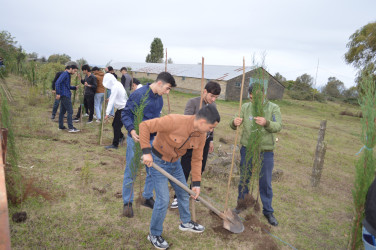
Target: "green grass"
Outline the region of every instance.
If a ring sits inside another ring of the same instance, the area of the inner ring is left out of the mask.
[[[39,196],[30,198],[18,206],[10,206],[9,210],[11,229],[12,249],[41,249],[45,248],[74,249],[80,248],[101,249],[149,249],[151,245],[146,238],[149,228],[151,210],[138,204],[134,205],[135,217],[131,219],[122,217],[122,199],[114,197],[117,192],[121,193],[125,161],[126,146],[122,146],[118,150],[106,151],[103,146],[98,146],[98,123],[74,125],[83,132],[75,134],[58,131],[58,124],[49,120],[51,113],[53,101],[43,97],[36,106],[30,106],[25,91],[26,87],[19,78],[12,76],[6,79],[16,101],[10,106],[14,119],[14,130],[19,153],[20,172],[26,177],[34,179],[36,186],[49,193],[52,199],[47,200]],[[281,108],[284,129],[277,136],[279,140],[275,152],[275,169],[284,170],[282,180],[273,183],[275,217],[280,221],[280,226],[270,229],[272,233],[299,249],[344,249],[347,245],[352,216],[352,198],[351,191],[353,182],[355,155],[362,145],[358,138],[360,131],[359,118],[338,115],[343,110],[357,111],[357,107],[341,104],[308,102],[286,99],[276,102]],[[198,221],[207,227],[202,235],[184,233],[178,230],[179,220],[178,211],[168,209],[163,235],[173,249],[258,249],[264,242],[260,240],[247,238],[245,234],[224,234],[220,231],[222,220],[210,214],[208,209],[201,204],[196,204],[196,211]],[[202,192],[220,211],[224,208],[227,183],[227,175],[209,171],[218,168],[224,173],[229,173],[229,167],[210,166],[219,149],[231,153],[235,132],[228,126],[229,122],[238,111],[238,102],[217,101],[217,106],[221,115],[221,121],[215,131],[214,139],[215,153],[209,157],[207,169],[203,175]],[[325,140],[328,145],[320,186],[314,190],[310,185],[310,178],[320,122],[323,118],[328,120]],[[170,100],[172,113],[183,113],[187,100],[195,96],[188,94],[171,91]],[[113,135],[111,123],[105,123],[103,135],[103,145],[111,145]],[[26,211],[29,218],[23,223],[15,223],[11,221],[12,214],[18,211]],[[237,187],[232,184],[230,193],[229,206],[236,207]],[[163,97],[165,105],[162,113],[167,115],[167,98]],[[275,241],[281,249],[289,249],[282,243]],[[138,178],[145,179],[144,168]],[[219,142],[220,138],[225,139],[229,144]],[[263,223],[267,222],[262,216],[258,215]],[[273,242],[273,238],[263,234],[269,240]],[[74,113],[79,107],[75,104]],[[139,189],[137,180],[135,190]],[[136,190],[135,200],[139,197]]]

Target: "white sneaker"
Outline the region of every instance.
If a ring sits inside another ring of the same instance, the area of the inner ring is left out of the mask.
[[[178,208],[178,203],[177,198],[174,198],[173,202],[172,202],[170,207],[174,209],[177,208]]]
[[[86,113],[82,116],[84,117],[88,117],[90,115]]]
[[[96,122],[99,123],[102,121],[99,119],[97,119]]]
[[[179,225],[179,229],[183,231],[188,231],[198,233],[202,233],[205,229],[205,227],[191,220],[190,222],[186,223],[182,223]]]
[[[73,128],[68,130],[69,133],[75,133],[81,131],[79,130],[74,127]]]
[[[94,113],[93,118],[96,119],[97,119],[97,117]]]
[[[152,243],[155,248],[160,249],[166,249],[170,246],[169,245],[162,237],[163,236],[154,236],[150,234],[147,237],[148,240]]]

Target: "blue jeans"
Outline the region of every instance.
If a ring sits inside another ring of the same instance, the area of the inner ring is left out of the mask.
[[[170,196],[169,198],[168,178],[152,167],[151,166],[150,171],[156,194],[156,198],[152,214],[150,226],[150,233],[155,236],[161,236],[163,229],[163,224],[167,211],[169,204]],[[189,194],[176,184],[171,181],[169,181],[175,192],[179,203],[178,210],[179,208],[180,219],[182,223],[188,223],[191,219],[191,215],[189,209]],[[181,164],[180,159],[173,163],[164,161],[152,153],[153,161],[159,166],[181,182],[187,186],[183,170]]]
[[[60,98],[61,102],[60,108],[59,119],[59,128],[63,128],[64,126],[64,117],[66,111],[67,113],[67,118],[68,128],[71,129],[73,128],[72,120],[73,110],[71,100],[70,98],[65,96],[61,96]]]
[[[55,98],[55,99],[52,112],[52,116],[55,117],[56,113],[60,103],[60,98],[59,100]]]
[[[262,167],[260,172],[259,185],[260,196],[263,206],[263,214],[265,215],[273,213],[274,211],[272,207],[272,202],[273,194],[271,182],[272,180],[272,171],[274,167],[274,152],[261,152],[262,162]],[[239,186],[238,187],[238,199],[244,199],[244,196],[249,193],[248,185],[251,177],[252,172],[252,158],[245,167],[246,155],[246,147],[242,146],[240,151],[241,159],[240,163],[241,169]]]
[[[107,98],[109,98],[111,94],[111,90],[109,89],[107,89]],[[112,107],[110,114],[110,115],[114,116],[114,107]]]
[[[104,100],[104,93],[96,93],[94,97],[94,107],[97,119],[101,119],[102,108],[102,104]]]
[[[133,163],[134,157],[134,147],[135,143],[131,136],[127,136],[126,162],[125,173],[124,171],[123,188],[122,194],[123,196],[123,200],[124,204],[126,204],[130,202],[133,202],[134,198],[133,186],[134,180],[137,176],[137,173],[132,173],[132,171],[131,167]],[[145,166],[146,170],[146,177],[144,186],[144,190],[142,196],[146,199],[148,199],[153,197],[153,189],[154,189],[151,177],[149,173],[149,168]],[[151,143],[152,145],[152,140]]]
[[[366,229],[363,225],[362,232],[362,237],[365,249],[366,250],[375,250],[376,248],[375,236],[374,236],[366,230]]]

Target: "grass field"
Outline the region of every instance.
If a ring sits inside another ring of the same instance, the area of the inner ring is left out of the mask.
[[[117,150],[107,151],[102,147],[112,143],[112,124],[105,124],[103,145],[98,145],[99,124],[75,124],[82,132],[73,134],[58,130],[58,123],[50,120],[53,100],[39,95],[29,89],[19,78],[11,76],[5,80],[15,100],[10,106],[12,121],[20,157],[19,166],[22,173],[31,184],[47,193],[45,197],[34,195],[18,206],[9,206],[12,249],[43,249],[47,248],[72,249],[150,249],[152,244],[146,240],[152,210],[135,203],[135,218],[122,217],[122,200],[120,196],[125,165],[125,145]],[[283,177],[273,184],[275,217],[279,220],[279,226],[270,228],[262,215],[249,210],[241,214],[246,228],[244,233],[236,235],[229,233],[222,228],[221,220],[200,203],[196,205],[197,220],[206,227],[206,231],[200,235],[181,232],[178,228],[179,222],[178,211],[169,209],[164,225],[163,235],[173,249],[287,249],[291,247],[266,233],[264,229],[298,249],[345,249],[347,245],[352,217],[352,191],[355,155],[362,146],[358,138],[360,131],[360,118],[338,115],[342,110],[357,111],[356,107],[343,104],[310,102],[285,99],[277,102],[281,109],[284,129],[278,134],[278,141],[275,152],[275,169],[283,170]],[[235,132],[229,128],[229,121],[238,111],[238,102],[216,101],[222,120],[215,131],[215,152],[209,159],[207,169],[204,173],[201,192],[220,210],[224,209],[229,165],[213,163],[221,151],[231,154]],[[320,187],[314,189],[309,185],[320,120],[327,119],[326,141],[328,146]],[[170,99],[172,113],[183,113],[185,104],[192,95],[171,92]],[[13,213],[26,210],[29,219],[22,223],[15,223],[10,219]],[[230,193],[230,207],[236,207],[237,188],[234,180]],[[140,184],[145,177],[144,169],[135,186],[135,197],[139,196]],[[167,104],[162,113],[167,114]]]

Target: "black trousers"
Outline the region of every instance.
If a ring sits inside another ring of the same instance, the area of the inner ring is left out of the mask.
[[[88,110],[88,105],[87,100],[84,95],[84,108],[86,113],[90,112]],[[78,111],[76,115],[76,118],[80,118],[81,112],[81,106],[80,104]]]
[[[117,110],[115,113],[115,115],[112,123],[113,131],[114,135],[113,142],[112,144],[117,147],[119,144],[120,139],[124,138],[124,134],[121,131],[121,127],[122,129],[123,124],[121,120],[121,111],[123,110]]]
[[[89,116],[89,121],[92,121],[93,120],[94,110],[94,95],[86,95],[85,94],[84,99],[86,99],[87,105],[87,109]]]

